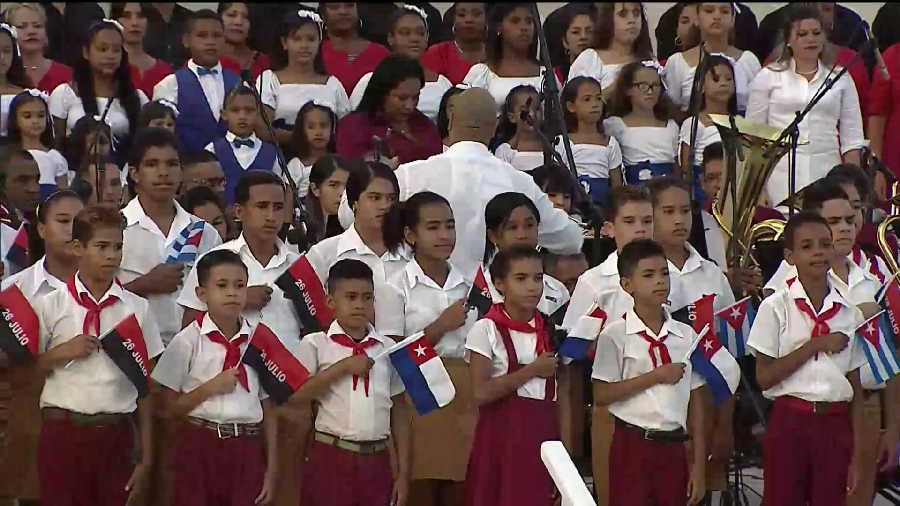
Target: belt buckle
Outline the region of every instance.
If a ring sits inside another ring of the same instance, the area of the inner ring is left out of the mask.
[[[644,429],[643,432],[643,439],[646,440],[652,441],[653,431],[649,429]]]
[[[217,435],[219,439],[227,439],[237,437],[238,433],[238,427],[236,422],[232,424],[225,424],[228,425],[233,425],[233,434],[229,435],[230,434],[222,434],[222,428],[223,424],[216,424],[216,429]]]
[[[812,402],[813,409],[813,413],[816,414],[824,414],[826,410],[827,412],[827,407],[825,404],[818,401],[813,401],[815,402]]]

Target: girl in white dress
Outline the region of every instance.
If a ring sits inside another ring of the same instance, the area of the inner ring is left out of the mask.
[[[750,51],[742,51],[729,43],[729,38],[733,28],[736,14],[732,3],[723,2],[719,3],[699,3],[694,7],[688,6],[684,9],[697,8],[697,18],[702,44],[674,54],[666,61],[665,77],[668,94],[674,103],[683,111],[688,110],[694,75],[697,67],[701,49],[708,55],[723,55],[733,60],[738,109],[741,113],[746,109],[749,90],[749,84],[761,68],[758,58]]]
[[[754,122],[784,129],[795,117],[796,111],[803,110],[819,89],[829,79],[833,80],[838,70],[828,54],[822,54],[826,44],[826,33],[817,9],[797,6],[791,9],[788,22],[783,29],[783,36],[787,43],[779,61],[763,69],[752,82],[746,118]],[[795,182],[795,189],[798,190],[825,176],[832,167],[843,162],[859,165],[861,148],[865,145],[859,99],[851,76],[844,74],[814,107],[799,125],[800,138],[809,141],[797,147]],[[766,194],[771,207],[779,206],[789,195],[788,157],[784,156],[777,164],[766,185]]]
[[[655,177],[669,175],[678,172],[677,163],[679,136],[679,127],[672,117],[674,108],[663,89],[659,65],[653,60],[626,64],[620,72],[612,96],[612,116],[603,122],[605,132],[617,140],[622,152],[626,184],[638,184]]]
[[[536,58],[537,52],[537,32],[540,28],[528,4],[497,4],[490,10],[487,30],[488,34],[486,45],[486,62],[473,65],[462,81],[470,86],[485,88],[494,97],[498,110],[504,104],[511,90],[520,85],[529,85],[538,90],[542,88],[543,73],[553,71],[540,65]]]
[[[7,138],[8,114],[10,103],[17,94],[30,87],[28,79],[23,66],[17,40],[17,30],[12,26],[5,23],[0,23],[0,138]]]
[[[392,14],[387,37],[388,44],[393,54],[400,54],[420,62],[422,55],[427,47],[428,35],[427,15],[421,8],[411,5],[404,5]],[[417,109],[433,121],[436,121],[441,100],[445,92],[454,85],[444,76],[438,74],[422,64],[425,77],[425,82],[420,92]],[[350,98],[351,105],[355,111],[361,101],[372,75],[370,71],[362,77],[355,86]]]
[[[584,186],[594,204],[605,205],[609,190],[611,179],[614,187],[623,185],[622,168],[622,153],[615,138],[607,136],[604,131],[602,121],[606,104],[603,95],[600,83],[592,77],[580,76],[569,81],[563,89],[561,98],[567,131],[571,141],[571,147],[579,182]],[[561,138],[557,141],[556,148],[565,161],[565,149]]]
[[[300,108],[310,101],[330,108],[340,119],[351,111],[350,101],[340,81],[326,72],[321,54],[322,20],[314,11],[302,10],[288,14],[282,26],[280,42],[272,51],[273,70],[264,70],[256,82],[267,115],[272,123],[278,142],[287,148],[290,141],[294,125]],[[266,131],[257,131],[260,137],[269,136]]]
[[[35,89],[29,89],[15,96],[10,104],[9,141],[28,151],[36,161],[40,172],[39,185],[42,200],[59,189],[68,189],[68,163],[59,151],[53,149],[54,145],[53,131],[47,104],[48,97],[45,93]]]
[[[642,3],[638,2],[600,2],[595,4],[597,8],[597,24],[594,30],[595,40],[592,48],[585,49],[573,62],[568,74],[568,80],[581,76],[592,77],[601,83],[603,90],[609,91],[615,83],[617,75],[625,64],[635,61],[649,60],[653,58],[650,31]]]
[[[529,85],[520,85],[511,90],[501,110],[501,116],[498,126],[496,140],[500,144],[495,148],[494,155],[498,158],[510,164],[516,169],[530,173],[534,169],[544,163],[543,144],[536,131],[542,124],[542,115],[540,98],[536,89]],[[529,114],[530,120],[522,119],[523,114]]]
[[[298,112],[290,143],[291,151],[294,157],[288,162],[287,169],[295,184],[300,198],[304,198],[308,192],[310,182],[309,178],[313,165],[322,157],[335,152],[335,140],[334,135],[337,121],[336,116],[328,107],[311,102],[307,102]]]

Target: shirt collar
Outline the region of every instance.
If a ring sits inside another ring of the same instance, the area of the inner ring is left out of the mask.
[[[371,324],[367,324],[367,335],[360,343],[364,342],[370,339],[374,339],[382,344],[387,345],[388,344],[384,337],[379,335]],[[344,330],[337,320],[334,320],[329,327],[327,333],[328,337],[339,334],[349,335]]]
[[[244,137],[239,137],[229,130],[225,135],[226,140],[229,144],[234,142],[235,139],[246,140],[250,140],[254,142],[254,147],[259,145],[259,140],[255,133],[251,133],[251,135]]]
[[[121,300],[123,299],[125,290],[117,279],[114,278],[110,287],[100,300],[96,300],[80,279],[80,271],[75,274],[74,283],[78,294],[87,294],[95,303],[100,304],[110,297],[114,296]]]
[[[600,274],[606,276],[618,275],[618,267],[617,265],[618,255],[617,251],[613,251],[597,268]]]
[[[409,284],[412,288],[417,284],[421,283],[436,289],[449,290],[465,282],[464,278],[457,268],[452,263],[448,263],[450,269],[446,280],[443,287],[439,286],[435,281],[426,274],[416,260],[413,258],[407,263],[405,270]]]
[[[220,330],[208,313],[204,313],[199,327],[200,333],[204,336],[214,332],[221,332]],[[240,317],[241,324],[239,330],[229,341],[241,336],[250,336],[250,326],[246,318]]]
[[[857,265],[852,259],[852,253],[845,258],[848,266],[848,279],[847,288],[851,288],[866,280],[871,280],[881,285],[881,281],[873,274],[867,270]],[[838,281],[842,284],[844,284],[842,280],[835,274],[833,270],[829,270],[829,274],[833,277],[834,280]]]
[[[148,230],[161,232],[158,226],[145,212],[138,198],[134,197],[122,210],[122,214],[125,216],[128,227],[137,224]],[[192,222],[192,215],[184,209],[174,198],[172,201],[175,207],[175,216],[170,229],[170,235],[173,230],[177,233],[179,233]]]
[[[446,153],[456,155],[456,154],[467,155],[494,156],[488,149],[487,146],[479,142],[473,141],[457,141],[446,148]]]
[[[355,224],[340,235],[337,244],[336,256],[339,256],[344,253],[352,250],[361,255],[366,254],[372,255],[378,257],[364,242],[356,229]],[[385,260],[408,260],[409,256],[407,247],[404,242],[395,252],[387,251],[381,258]]]
[[[664,310],[665,319],[658,335],[653,332],[639,317],[632,307],[625,315],[625,328],[626,334],[636,334],[645,332],[652,337],[657,338],[672,334],[680,337],[684,337],[677,328],[677,326],[671,325],[672,319],[668,312]]]
[[[263,266],[264,269],[274,268],[279,266],[288,260],[291,252],[280,238],[276,238],[275,242],[276,250],[276,254],[272,257],[267,265]],[[243,252],[252,257],[253,255],[242,233],[240,236],[232,241],[233,250],[239,253]]]
[[[195,60],[190,59],[187,64],[188,68],[199,77],[197,69],[201,67],[193,61]],[[214,66],[210,67],[210,70],[218,70],[218,75],[221,76],[222,74],[223,68],[220,60]]]
[[[686,274],[699,269],[702,267],[703,258],[689,242],[685,242],[685,246],[688,251],[688,256],[683,266],[679,271],[682,274]]]
[[[46,256],[44,256],[35,263],[31,271],[33,292],[25,294],[29,298],[35,296],[45,284],[52,289],[58,289],[65,286],[65,282],[56,278],[46,270],[45,261],[46,263]]]
[[[828,278],[828,293],[823,302],[821,311],[825,311],[831,308],[834,303],[836,303],[847,306],[847,302],[840,296],[839,292],[835,290],[834,284]],[[814,307],[798,277],[791,283],[788,289],[788,295],[793,300],[802,299],[808,304],[810,308]]]

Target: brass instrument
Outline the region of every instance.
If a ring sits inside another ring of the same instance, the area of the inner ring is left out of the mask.
[[[894,214],[887,218],[878,225],[876,239],[883,258],[890,269],[892,275],[896,276],[900,271],[900,266],[886,238],[889,228],[895,223],[900,221],[900,215]]]

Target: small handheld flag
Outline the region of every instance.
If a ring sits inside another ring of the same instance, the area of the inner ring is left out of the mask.
[[[326,330],[334,319],[333,311],[326,305],[326,294],[322,283],[309,261],[305,255],[299,258],[276,280],[276,284],[284,293],[285,297],[292,301],[301,327],[306,333]]]
[[[6,258],[10,263],[16,267],[16,271],[24,269],[29,266],[29,248],[28,233],[24,221],[17,230],[13,241],[6,254]],[[6,273],[9,275],[14,273]]]
[[[891,330],[895,345],[900,337],[900,279],[896,276],[892,276],[882,288],[879,294],[877,294],[876,299],[881,306],[885,311],[886,322]]]
[[[693,302],[685,306],[678,310],[672,312],[672,317],[676,320],[691,326],[695,332],[699,333],[708,325],[712,330],[713,316],[714,313],[713,306],[715,298],[715,294],[708,294],[702,296]]]
[[[756,314],[750,297],[746,297],[716,313],[719,339],[734,357],[741,357],[748,354],[746,343]]]
[[[196,220],[187,225],[181,232],[166,252],[165,263],[169,264],[174,263],[179,263],[191,265],[196,261],[206,222],[202,220]]]
[[[445,406],[451,402],[455,396],[455,388],[442,361],[425,337],[424,333],[420,332],[390,347],[387,352],[394,367],[397,371],[406,388],[406,392],[412,400],[418,414],[423,415]]]
[[[577,360],[583,360],[587,358],[589,348],[597,339],[605,324],[608,319],[606,312],[599,307],[595,306],[590,313],[579,318],[558,350],[559,355]]]
[[[253,333],[248,346],[243,356],[243,362],[257,372],[262,387],[271,398],[279,405],[285,402],[309,379],[309,372],[303,364],[291,353],[271,330],[264,323],[259,323]]]
[[[40,334],[38,317],[26,298],[17,285],[12,285],[0,293],[0,350],[5,351],[14,364],[22,364],[33,360],[37,354]]]
[[[473,285],[470,291],[467,302],[468,306],[477,309],[479,319],[488,312],[493,303],[489,286],[486,279],[482,266],[479,266],[477,270]]]
[[[897,354],[897,350],[894,344],[893,333],[885,311],[881,311],[867,320],[856,329],[856,335],[862,342],[864,352],[876,383],[881,384],[900,373],[900,359]]]
[[[101,347],[137,389],[139,398],[145,396],[149,391],[150,364],[147,350],[141,328],[135,315],[131,314],[100,338]]]
[[[694,371],[703,376],[710,390],[715,405],[719,405],[734,394],[739,385],[741,374],[740,368],[733,356],[721,344],[714,334],[708,330],[712,327],[705,326],[693,344],[689,356]]]

